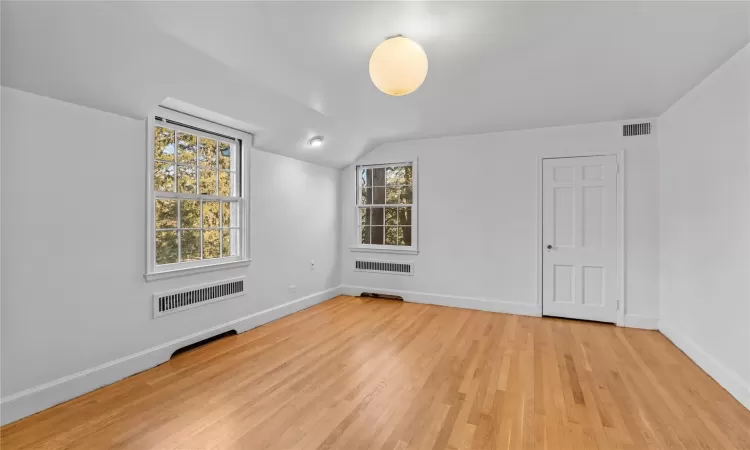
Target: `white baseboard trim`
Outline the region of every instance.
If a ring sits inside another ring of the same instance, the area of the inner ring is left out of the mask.
[[[375,292],[384,294],[401,296],[407,302],[471,309],[510,314],[532,316],[541,316],[541,309],[538,305],[504,301],[481,298],[436,294],[358,286],[341,285],[341,293],[344,295],[358,295],[364,292]]]
[[[659,330],[659,319],[657,318],[639,315],[631,314],[625,314],[624,326],[626,327],[642,329],[651,330]]]
[[[750,384],[742,379],[739,374],[728,368],[707,352],[689,337],[670,324],[662,320],[659,322],[659,331],[681,350],[720,385],[726,390],[744,406],[750,410]]]
[[[0,399],[0,424],[4,425],[110,384],[168,361],[175,350],[210,337],[233,329],[241,333],[291,314],[340,295],[342,286],[338,286],[224,323],[216,326],[79,372],[19,392]]]
[[[542,313],[541,308],[535,304],[511,302],[482,298],[436,294],[362,286],[341,285],[341,294],[355,296],[365,292],[375,292],[385,294],[402,296],[408,302],[479,310],[493,312],[540,317]],[[653,330],[659,330],[659,318],[630,314],[626,314],[624,322],[625,327]]]

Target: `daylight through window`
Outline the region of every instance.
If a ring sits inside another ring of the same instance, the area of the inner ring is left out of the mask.
[[[412,246],[413,170],[412,163],[400,164],[357,167],[358,190],[359,244],[363,245]]]
[[[157,120],[154,129],[154,164],[153,168],[154,210],[154,257],[156,266],[215,260],[240,256],[241,223],[240,216],[241,201],[240,175],[241,160],[240,141],[226,139]]]

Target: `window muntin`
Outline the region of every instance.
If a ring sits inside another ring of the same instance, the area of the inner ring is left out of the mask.
[[[358,245],[377,246],[413,247],[413,224],[412,216],[414,205],[413,190],[413,163],[408,163],[371,166],[357,166]]]
[[[154,127],[153,158],[154,258],[153,263],[157,271],[174,267],[210,265],[219,262],[238,259],[241,254],[241,179],[239,169],[241,165],[241,140],[230,140],[157,119]]]

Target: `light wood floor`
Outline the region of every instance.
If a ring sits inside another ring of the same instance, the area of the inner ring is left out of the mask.
[[[563,449],[750,449],[750,413],[659,333],[583,322],[534,318],[388,301],[340,297],[238,336],[229,337],[181,355],[160,366],[2,428],[0,448],[69,449],[139,448],[143,449]]]

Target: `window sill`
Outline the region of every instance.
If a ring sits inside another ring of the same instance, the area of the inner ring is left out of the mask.
[[[383,246],[379,246],[375,247],[371,246],[353,245],[349,246],[349,250],[353,252],[366,252],[373,253],[396,254],[418,255],[418,250],[413,248],[403,248]]]
[[[174,269],[148,273],[144,274],[144,277],[147,282],[178,277],[210,272],[220,270],[230,269],[249,266],[252,260],[250,259],[245,260],[222,262],[204,266]]]

